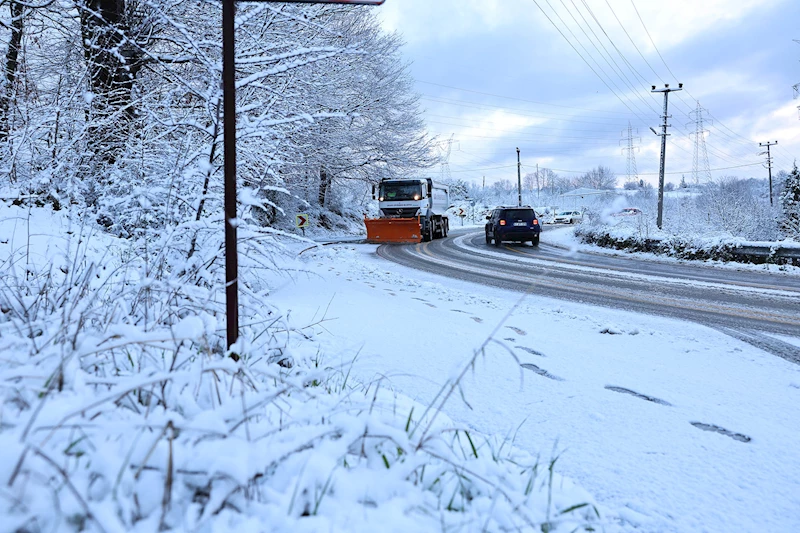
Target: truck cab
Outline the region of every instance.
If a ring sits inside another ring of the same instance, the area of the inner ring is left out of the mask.
[[[379,218],[367,221],[368,237],[372,228],[381,228],[384,235],[392,235],[386,231],[387,224],[379,221],[392,222],[391,226],[402,233],[410,231],[411,225],[415,226],[413,236],[400,235],[396,241],[391,237],[382,238],[383,242],[409,242],[406,237],[428,241],[446,236],[449,230],[449,221],[445,213],[449,205],[449,192],[447,187],[436,183],[431,179],[419,178],[417,179],[385,179],[373,188],[373,198],[378,200]],[[376,242],[382,239],[373,238]]]

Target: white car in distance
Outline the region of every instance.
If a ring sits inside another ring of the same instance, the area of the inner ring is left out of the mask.
[[[556,213],[554,220],[554,224],[570,224],[579,223],[583,221],[583,214],[579,211],[560,211]]]

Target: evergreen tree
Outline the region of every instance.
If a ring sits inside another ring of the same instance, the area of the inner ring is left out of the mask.
[[[783,193],[781,199],[782,210],[781,229],[786,237],[800,240],[800,172],[795,161],[792,172],[788,174],[784,183]]]

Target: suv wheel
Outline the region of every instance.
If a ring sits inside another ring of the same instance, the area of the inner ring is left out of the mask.
[[[531,241],[531,242],[533,246],[538,246],[540,238],[538,235]]]

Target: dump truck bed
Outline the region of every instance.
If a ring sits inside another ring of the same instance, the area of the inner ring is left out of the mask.
[[[422,241],[422,234],[419,217],[411,218],[387,218],[369,219],[365,218],[365,223],[367,231],[367,241],[373,243],[418,243]]]

